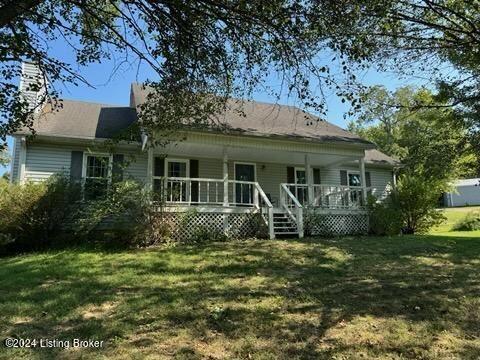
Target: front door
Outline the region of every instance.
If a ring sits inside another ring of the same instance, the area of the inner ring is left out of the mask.
[[[253,204],[253,184],[236,183],[235,188],[235,195],[237,204]],[[235,163],[235,180],[239,181],[254,182],[255,180],[255,165],[251,164]]]

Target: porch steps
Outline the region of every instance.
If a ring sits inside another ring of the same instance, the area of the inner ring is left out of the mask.
[[[275,212],[273,215],[273,222],[274,232],[276,236],[291,235],[298,235],[298,229],[296,223],[290,218],[288,214],[281,212]]]

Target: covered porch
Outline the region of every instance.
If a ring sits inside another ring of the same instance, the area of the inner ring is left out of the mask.
[[[346,148],[322,146],[317,144],[310,146],[293,142],[270,141],[266,140],[256,144],[222,144],[217,137],[208,143],[191,141],[182,142],[161,151],[154,149],[148,149],[148,181],[166,209],[173,212],[184,211],[193,208],[200,212],[237,213],[258,213],[268,228],[270,239],[280,234],[296,234],[303,238],[304,228],[303,216],[305,208],[321,211],[345,213],[363,211],[368,190],[365,170],[364,149],[351,147]],[[346,184],[332,183],[324,183],[324,179],[320,179],[322,171],[347,163],[357,167],[355,172],[340,174]]]

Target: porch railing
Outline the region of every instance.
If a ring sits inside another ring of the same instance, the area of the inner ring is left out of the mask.
[[[303,238],[304,234],[303,225],[303,207],[296,197],[285,184],[280,184],[280,204],[294,223],[296,224],[298,233],[300,238]]]
[[[334,209],[347,209],[362,208],[365,206],[363,198],[363,188],[359,186],[329,185],[323,184],[316,184],[312,185],[312,199],[309,198],[308,185],[306,184],[284,184],[298,200],[301,204],[316,207]],[[367,193],[371,192],[371,188],[367,188]]]
[[[265,206],[265,198],[271,206],[270,201],[261,188],[258,182],[231,180],[225,183],[224,179],[196,178],[169,177],[163,179],[162,192],[166,203],[185,204],[224,205],[260,207],[262,201]]]
[[[237,206],[253,207],[259,210],[263,219],[269,230],[269,234],[270,238],[274,238],[273,227],[273,205],[261,187],[258,182],[231,180],[226,182],[222,179],[200,178],[163,177],[162,187],[159,196],[164,198],[166,204],[185,205],[196,205]]]

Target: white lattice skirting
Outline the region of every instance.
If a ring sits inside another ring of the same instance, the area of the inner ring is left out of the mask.
[[[169,212],[162,215],[165,221],[169,224],[170,236],[173,240],[182,241],[196,238],[200,234],[209,234],[213,237],[221,235],[225,235],[230,238],[236,238],[263,237],[269,232],[259,213],[233,213],[227,214],[223,213],[201,212]]]
[[[368,215],[365,213],[318,213],[314,211],[309,211],[304,214],[304,227],[306,236],[332,236],[353,235],[366,234],[368,231]]]

